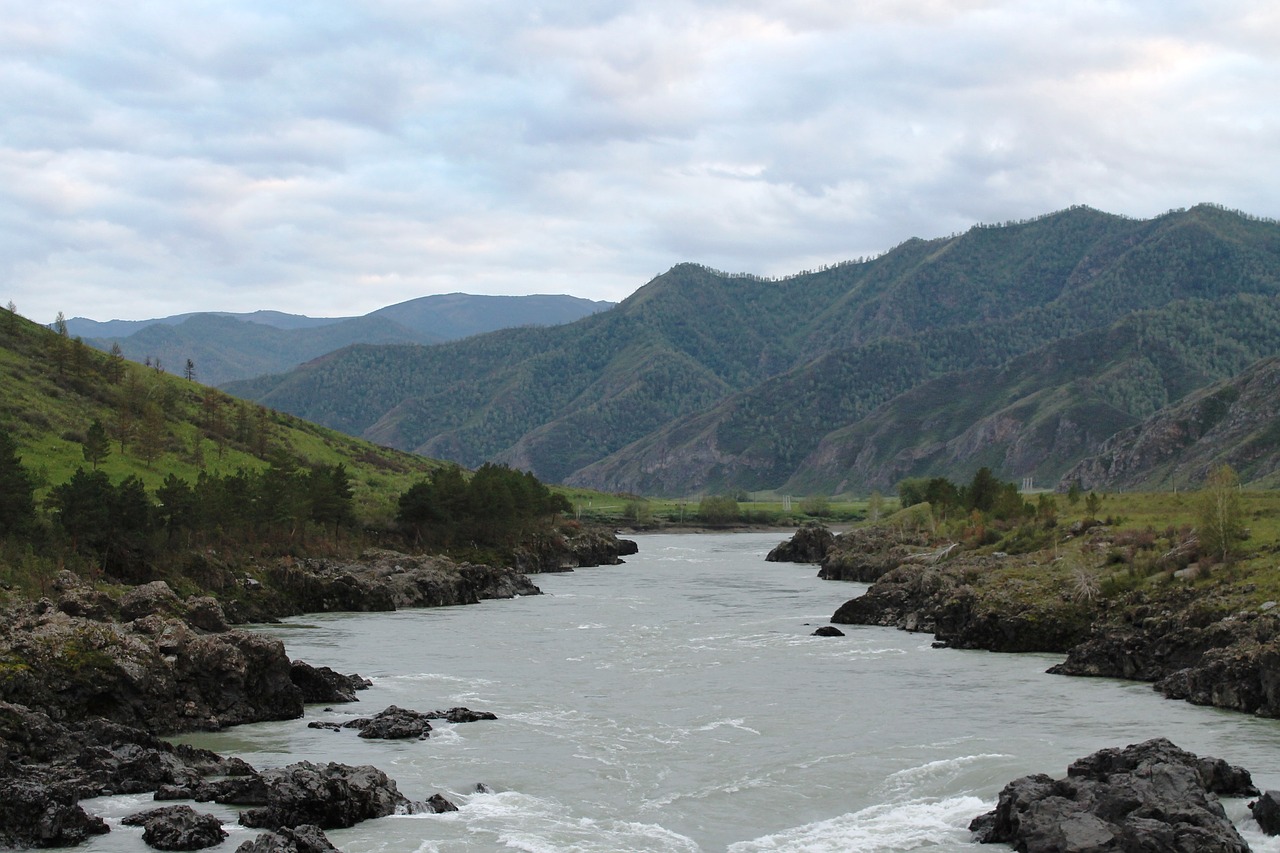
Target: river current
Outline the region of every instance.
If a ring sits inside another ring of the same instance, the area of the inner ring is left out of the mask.
[[[880,628],[846,626],[843,639],[810,636],[844,602],[866,586],[817,580],[815,567],[763,561],[782,533],[637,536],[641,550],[624,565],[534,577],[546,595],[462,607],[301,617],[268,629],[285,641],[290,656],[374,679],[357,704],[309,708],[303,720],[250,725],[185,739],[265,768],[302,760],[372,764],[386,771],[411,800],[441,792],[461,808],[456,813],[389,817],[327,834],[346,853],[482,851],[725,851],[729,853],[928,850],[938,853],[1008,849],[969,843],[968,822],[991,807],[1005,782],[1031,772],[1062,776],[1068,763],[1100,748],[1165,736],[1186,749],[1246,766],[1260,787],[1280,787],[1280,722],[1164,700],[1145,684],[1046,675],[1058,657],[932,649],[930,636]],[[425,742],[378,742],[305,724],[370,715],[392,704],[423,711],[460,705],[496,713],[499,720],[452,725],[440,722]],[[111,797],[85,802],[112,823],[112,832],[79,849],[141,852],[140,829],[119,826],[119,817],[154,805],[148,797]],[[1256,852],[1280,853],[1280,841],[1261,836],[1240,799],[1224,803]],[[257,832],[236,827],[232,808],[194,804],[225,818],[232,836],[217,850],[230,851]]]

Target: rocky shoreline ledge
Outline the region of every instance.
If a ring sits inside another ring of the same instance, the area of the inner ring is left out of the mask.
[[[302,717],[304,703],[351,702],[369,681],[289,659],[282,642],[264,634],[233,628],[234,624],[308,612],[373,611],[452,605],[541,593],[520,569],[458,563],[446,558],[370,549],[355,559],[282,560],[239,574],[224,596],[179,596],[164,580],[130,588],[98,587],[67,571],[54,578],[44,599],[11,603],[0,609],[0,848],[67,847],[107,831],[106,823],[83,812],[78,800],[102,795],[155,792],[156,800],[189,799],[249,806],[240,822],[270,831],[241,846],[240,853],[283,853],[333,850],[322,830],[396,812],[445,811],[454,807],[438,794],[411,802],[377,768],[302,764],[259,772],[241,760],[166,742],[161,735]],[[533,544],[519,561],[527,570],[564,571],[583,566],[619,563],[636,545],[599,531]],[[196,849],[218,843],[226,836],[215,819],[184,805],[142,812],[129,820],[144,828],[144,840],[158,849]],[[461,707],[424,714],[392,707],[367,721],[368,737],[426,736],[430,718],[464,722],[493,717]]]
[[[1280,609],[1272,602],[1251,605],[1211,586],[1192,586],[1177,580],[1104,594],[1096,575],[1070,554],[1095,554],[1101,561],[1118,549],[1117,536],[1101,525],[1067,532],[1067,538],[1078,538],[1078,551],[1038,551],[1016,555],[962,549],[953,543],[939,542],[921,532],[878,527],[856,529],[835,537],[817,527],[804,528],[769,556],[776,561],[798,552],[821,564],[819,577],[870,583],[868,592],[841,605],[830,621],[844,625],[877,625],[933,634],[940,646],[1007,652],[1065,653],[1066,660],[1049,671],[1060,674],[1111,677],[1147,681],[1166,697],[1269,717],[1280,717]]]

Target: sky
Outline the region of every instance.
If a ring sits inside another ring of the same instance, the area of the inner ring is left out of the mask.
[[[933,238],[1081,204],[1142,219],[1205,201],[1280,219],[1280,2],[1211,0],[1037,0],[361,0],[357,2],[243,0],[0,0],[0,301],[43,323],[55,316],[140,319],[193,311],[271,309],[318,316],[347,316],[432,293],[557,293],[619,301],[678,262],[693,261],[731,272],[782,275],[885,251],[911,237]]]

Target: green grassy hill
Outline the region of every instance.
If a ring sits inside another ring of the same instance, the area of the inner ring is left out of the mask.
[[[0,426],[15,442],[24,465],[36,479],[38,500],[80,468],[89,468],[82,443],[95,420],[103,425],[110,439],[109,454],[98,466],[115,481],[134,474],[153,490],[170,474],[193,483],[202,470],[219,475],[266,468],[273,455],[285,454],[302,467],[345,465],[360,516],[371,521],[391,520],[397,495],[442,464],[413,454],[388,449],[230,396],[210,387],[107,355],[6,311],[0,313]]]

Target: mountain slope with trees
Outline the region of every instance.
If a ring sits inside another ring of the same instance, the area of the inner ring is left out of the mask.
[[[117,345],[126,357],[139,363],[158,364],[172,372],[182,372],[189,359],[201,381],[214,385],[279,372],[352,344],[432,344],[511,327],[562,324],[611,307],[611,303],[557,295],[501,296],[447,294],[426,296],[378,309],[362,317],[318,318],[267,311],[239,314],[216,312],[188,314],[143,321],[93,321],[78,317],[67,321],[68,332],[105,351]]]
[[[431,347],[356,347],[327,356],[288,374],[229,386],[235,392],[385,444],[477,465],[486,460],[510,461],[546,479],[617,491],[684,494],[715,488],[777,488],[787,483],[861,491],[881,482],[888,473],[817,472],[808,461],[830,434],[849,429],[839,443],[856,441],[859,423],[900,396],[944,377],[1004,369],[1021,356],[1078,337],[1078,348],[1098,345],[1087,335],[1108,330],[1136,312],[1161,312],[1201,323],[1169,332],[1198,344],[1184,362],[1148,368],[1136,358],[1109,382],[1139,388],[1156,374],[1162,391],[1124,391],[1138,396],[1118,408],[1122,415],[1098,422],[1080,451],[1206,381],[1231,375],[1258,357],[1271,354],[1273,303],[1280,291],[1280,225],[1206,205],[1136,221],[1080,207],[1003,226],[978,226],[952,238],[909,241],[882,256],[776,280],[725,274],[686,263],[655,279],[612,311],[553,329],[524,329]],[[1062,448],[1024,472],[1012,463],[961,453],[934,457],[948,475],[963,478],[994,460],[1002,477],[1051,476],[1075,460]],[[974,424],[956,422],[940,431],[900,429],[891,443],[894,455],[953,440]],[[1240,320],[1245,298],[1257,299],[1250,332],[1220,331],[1217,323]],[[999,412],[985,403],[967,411],[978,420]],[[1094,396],[1113,409],[1117,391]]]

